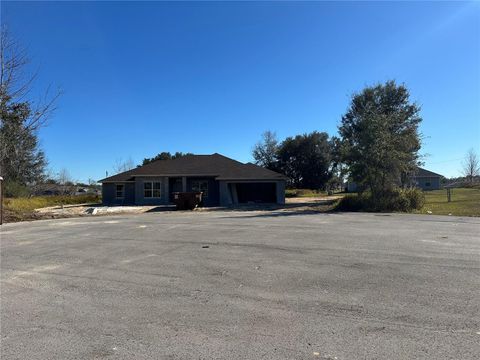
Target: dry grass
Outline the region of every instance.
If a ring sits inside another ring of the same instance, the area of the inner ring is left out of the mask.
[[[326,195],[326,192],[317,190],[305,189],[287,189],[285,192],[285,196],[286,198],[290,198],[301,197],[299,198],[315,197],[322,196]]]
[[[66,205],[88,203],[96,204],[101,202],[101,199],[96,195],[81,195],[77,196],[46,196],[14,198],[10,198],[4,199],[4,222],[11,222],[33,220],[44,218],[46,216],[35,212],[35,209],[52,206]]]

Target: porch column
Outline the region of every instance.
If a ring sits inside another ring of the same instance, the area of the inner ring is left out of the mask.
[[[187,179],[185,175],[183,178],[182,176],[182,191],[185,192],[187,191]]]
[[[164,198],[166,204],[168,204],[170,200],[169,183],[169,177],[165,177],[164,179],[165,183],[164,189],[165,193]]]
[[[230,191],[228,184],[224,181],[220,181],[219,184],[219,198],[220,206],[230,206],[232,203],[232,199]]]
[[[285,181],[277,181],[276,184],[276,199],[278,204],[285,204]]]
[[[234,183],[232,183],[228,185],[230,185],[232,200],[233,204],[238,204],[238,198],[237,189],[237,185]]]

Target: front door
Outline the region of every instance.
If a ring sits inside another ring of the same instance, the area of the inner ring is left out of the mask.
[[[173,202],[173,193],[178,192],[182,192],[183,188],[182,182],[182,178],[180,177],[176,178],[169,178],[169,190],[170,188],[169,201],[172,202]]]

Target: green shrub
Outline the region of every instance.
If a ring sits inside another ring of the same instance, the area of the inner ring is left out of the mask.
[[[5,181],[3,186],[4,196],[7,197],[25,197],[29,195],[29,191],[27,187],[26,186],[16,182]]]
[[[423,192],[419,189],[413,188],[404,190],[405,192],[406,197],[409,199],[410,203],[410,209],[413,210],[420,210],[425,204],[425,196]]]
[[[368,200],[367,195],[366,197],[364,192],[364,194],[349,194],[340,199],[335,208],[336,210],[343,211],[360,211],[364,210],[369,207]]]
[[[338,202],[336,209],[342,211],[371,211],[375,212],[390,211],[409,212],[415,210],[421,209],[426,201],[423,192],[418,189],[408,189],[394,188],[396,189],[389,190],[374,198],[371,193],[365,192],[357,195],[347,195]]]

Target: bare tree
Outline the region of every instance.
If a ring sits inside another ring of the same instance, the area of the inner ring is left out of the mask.
[[[277,170],[278,166],[278,151],[279,147],[278,140],[276,136],[276,133],[268,130],[262,134],[262,139],[256,143],[252,151],[252,155],[255,160],[256,164],[271,170]]]
[[[0,174],[4,175],[6,181],[14,181],[25,184],[38,180],[44,170],[46,163],[43,152],[38,147],[37,131],[44,126],[56,108],[56,103],[61,93],[60,91],[52,92],[50,86],[35,102],[31,93],[38,72],[30,73],[26,69],[30,62],[25,49],[11,37],[6,27],[2,25],[0,39]],[[35,167],[35,171],[30,170]]]
[[[135,168],[135,164],[132,158],[130,156],[128,159],[124,161],[122,158],[116,160],[114,165],[113,166],[113,172],[115,173],[119,173],[127,171],[132,169]]]
[[[10,102],[27,102],[30,106],[32,111],[25,123],[26,128],[34,131],[45,125],[47,121],[56,109],[56,103],[62,92],[59,90],[52,92],[50,85],[36,102],[28,98],[38,74],[38,70],[32,74],[26,71],[26,67],[30,62],[26,49],[19,44],[10,34],[5,26],[1,27],[0,43],[0,102],[3,107]]]
[[[480,175],[480,162],[479,158],[477,154],[473,148],[471,148],[468,152],[466,157],[463,163],[463,174],[472,184],[475,180],[475,176],[476,177]]]
[[[71,190],[73,183],[71,176],[67,169],[63,168],[59,171],[59,172],[57,176],[57,180],[60,185],[61,185],[62,189],[62,195],[66,194],[71,193]]]

